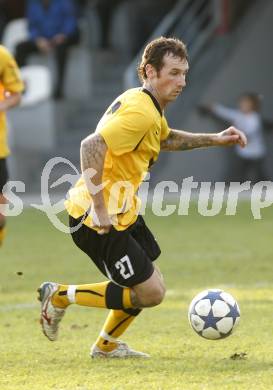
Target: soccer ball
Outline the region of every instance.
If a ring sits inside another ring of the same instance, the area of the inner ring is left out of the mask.
[[[194,331],[204,338],[212,340],[225,338],[225,337],[229,336],[238,324],[240,319],[240,312],[238,304],[231,295],[221,290],[214,289],[212,290],[206,290],[198,294],[192,301],[189,308],[188,316],[190,324]]]

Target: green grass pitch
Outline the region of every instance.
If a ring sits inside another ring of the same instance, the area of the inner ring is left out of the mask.
[[[42,281],[50,280],[73,284],[93,282],[104,280],[87,257],[76,248],[68,235],[59,232],[52,226],[45,215],[32,209],[26,210],[21,216],[9,219],[9,232],[4,246],[0,251],[1,266],[0,279],[0,390],[7,390],[155,390],[251,390],[273,390],[273,265],[272,206],[262,211],[263,220],[253,220],[249,203],[240,203],[237,216],[202,217],[198,214],[194,203],[188,216],[155,217],[149,212],[145,219],[155,234],[162,248],[162,254],[158,263],[164,275],[168,291],[164,302],[158,307],[144,310],[124,335],[123,340],[133,347],[151,354],[151,360],[90,360],[89,348],[97,336],[106,316],[107,310],[70,306],[61,324],[59,341],[51,343],[42,334],[39,323],[39,306],[36,300],[36,289]],[[192,331],[187,320],[187,308],[193,296],[207,287],[224,289],[235,296],[241,308],[241,322],[234,335],[224,340],[216,341],[204,340]],[[245,358],[231,359],[232,354],[245,354]]]

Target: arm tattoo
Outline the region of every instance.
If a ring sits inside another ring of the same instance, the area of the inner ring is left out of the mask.
[[[96,191],[93,190],[94,186],[97,188],[102,185],[102,178],[104,165],[104,161],[107,150],[107,146],[104,140],[100,134],[92,134],[83,140],[81,144],[81,148],[80,152],[81,158],[81,168],[87,187],[92,195],[93,201],[97,200],[98,203],[103,202],[103,198],[102,193],[96,195]],[[90,176],[90,171],[92,168],[95,172]],[[90,180],[92,176],[92,181]]]
[[[82,172],[90,168],[94,169],[98,172],[103,170],[104,160],[107,149],[106,143],[100,134],[92,134],[83,140],[81,144],[81,166]]]
[[[161,150],[166,151],[176,151],[189,150],[197,148],[205,147],[214,146],[213,134],[203,134],[191,133],[183,131],[175,130],[171,130],[167,139],[161,142]]]

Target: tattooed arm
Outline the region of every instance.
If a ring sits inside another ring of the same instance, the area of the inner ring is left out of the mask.
[[[161,141],[161,151],[179,151],[212,146],[228,146],[238,144],[242,147],[246,146],[247,141],[245,135],[240,131],[234,127],[229,127],[229,128],[219,133],[213,133],[203,134],[193,133],[177,130],[171,130],[167,138],[163,141]]]
[[[81,162],[81,168],[84,179],[93,201],[94,208],[92,217],[94,226],[99,226],[101,229],[97,232],[100,234],[108,233],[111,227],[111,222],[107,212],[104,200],[102,188],[102,179],[105,156],[107,151],[107,146],[103,138],[100,134],[95,133],[89,136],[82,141],[80,150]]]

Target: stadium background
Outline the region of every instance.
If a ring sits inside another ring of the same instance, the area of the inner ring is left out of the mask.
[[[126,88],[139,85],[135,70],[140,57],[141,50],[147,40],[158,35],[177,36],[183,39],[188,45],[191,66],[188,78],[188,85],[180,98],[167,109],[166,115],[171,127],[187,129],[196,132],[212,132],[220,128],[224,128],[224,124],[199,114],[197,108],[201,103],[219,102],[232,106],[236,105],[237,98],[243,91],[252,91],[262,95],[262,116],[272,120],[272,86],[270,82],[273,56],[268,49],[268,40],[272,33],[271,17],[273,10],[272,1],[218,0],[142,1],[126,0],[112,2],[93,0],[77,2],[82,42],[71,50],[68,65],[65,89],[65,99],[55,102],[50,96],[37,102],[25,104],[9,113],[13,154],[10,164],[13,179],[19,179],[25,182],[27,192],[40,192],[40,173],[47,160],[57,155],[68,158],[74,165],[79,166],[78,147],[82,138],[95,129],[98,120],[111,101]],[[184,177],[193,176],[197,180],[229,180],[227,165],[236,170],[236,157],[230,150],[213,149],[189,152],[182,154],[162,154],[158,164],[154,167],[151,179],[152,185],[160,180],[173,180],[179,183]],[[53,85],[55,71],[52,59],[36,55],[29,58],[29,66],[40,65],[47,69]],[[2,41],[14,49],[15,43],[21,40],[22,26],[18,31],[14,30],[9,31],[8,37],[3,31]],[[267,132],[265,136],[268,147],[268,152],[266,164],[268,173],[273,176],[273,159],[271,151],[273,144],[272,132]],[[108,35],[105,39],[105,16],[108,21]],[[56,178],[63,174],[61,166],[58,172],[55,168]],[[31,89],[43,88],[37,81]],[[103,6],[104,13],[100,14],[99,6]]]

